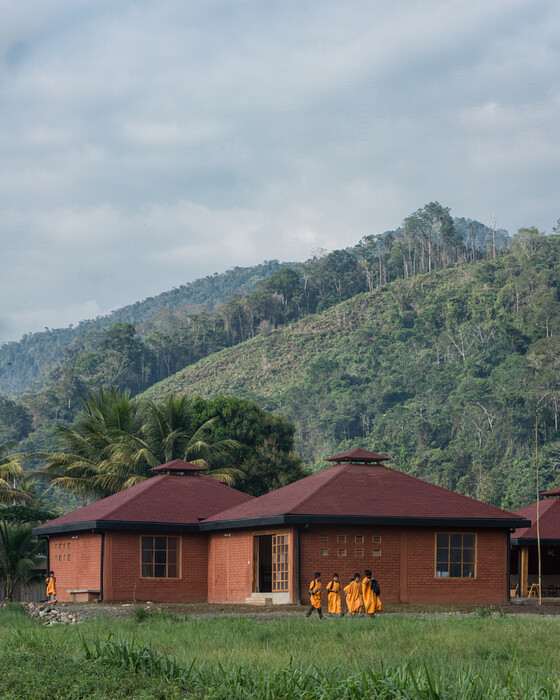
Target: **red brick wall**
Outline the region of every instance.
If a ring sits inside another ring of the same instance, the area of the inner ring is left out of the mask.
[[[227,532],[211,533],[209,541],[209,547],[208,602],[221,603],[244,603],[253,591],[254,562],[253,541],[254,536],[268,534],[289,534],[290,572],[290,591],[293,603],[298,601],[295,591],[295,542],[293,529],[288,528],[274,529],[264,528],[260,530],[244,530]]]
[[[455,603],[500,604],[507,602],[507,533],[502,530],[477,530],[477,577],[470,579],[435,578],[435,530],[424,528],[415,528],[313,526],[300,533],[300,556],[301,566],[300,593],[302,602],[308,603],[307,587],[315,571],[321,571],[324,584],[330,580],[334,572],[339,573],[344,586],[348,583],[354,573],[359,572],[362,576],[365,569],[371,569],[381,585],[381,599],[387,602],[420,603]],[[381,544],[372,544],[372,535],[381,535]],[[355,549],[364,549],[364,558],[355,558]],[[372,549],[381,549],[381,558],[373,558]],[[356,535],[364,536],[364,544],[354,542]],[[338,548],[346,549],[346,557],[338,557]],[[337,535],[346,536],[346,543],[337,543]],[[320,556],[320,549],[328,549],[328,556]],[[442,527],[443,532],[460,531]],[[327,535],[327,542],[321,542],[321,535]]]
[[[104,600],[129,600],[163,602],[203,602],[207,601],[208,573],[208,540],[206,534],[192,534],[164,533],[168,536],[179,536],[181,540],[181,565],[180,578],[174,579],[159,578],[155,579],[141,578],[140,561],[140,539],[142,535],[157,535],[162,533],[113,531],[105,534]]]
[[[49,568],[55,572],[57,591],[57,598],[62,601],[69,601],[73,598],[67,591],[72,590],[80,590],[87,589],[100,591],[100,569],[101,535],[87,533],[74,535],[54,535],[49,538]]]
[[[229,533],[213,533],[209,536],[208,577],[208,603],[245,603],[247,597],[251,595],[252,589],[253,567],[253,537],[251,532],[245,531],[233,531]]]

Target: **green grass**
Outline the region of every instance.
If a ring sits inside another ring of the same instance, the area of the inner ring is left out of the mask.
[[[14,608],[0,610],[0,698],[33,700],[43,698],[164,698],[185,697],[232,700],[254,698],[301,698],[338,700],[344,698],[560,698],[560,630],[557,619],[529,616],[490,617],[477,615],[458,617],[392,615],[373,620],[328,619],[322,621],[293,618],[275,621],[243,618],[180,618],[158,613],[121,619],[96,618],[76,626],[41,627]]]

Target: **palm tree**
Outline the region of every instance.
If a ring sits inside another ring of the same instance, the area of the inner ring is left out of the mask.
[[[239,447],[239,443],[231,439],[216,440],[215,434],[218,418],[212,418],[202,423],[197,420],[190,401],[185,397],[177,397],[170,393],[162,403],[157,404],[149,400],[142,402],[141,409],[144,420],[141,430],[142,437],[149,449],[151,459],[146,458],[150,463],[163,464],[176,459],[181,459],[209,469],[207,475],[230,485],[243,475],[242,471],[231,466],[231,455],[233,450]]]
[[[20,455],[12,454],[5,455],[18,444],[16,442],[7,442],[0,445],[0,503],[5,504],[28,504],[34,501],[34,495],[24,488],[18,488],[18,482],[24,479],[24,472],[21,466],[20,459]]]
[[[33,576],[33,571],[37,568],[39,556],[42,545],[32,534],[32,525],[13,525],[0,520],[0,578],[3,582],[5,587],[5,596],[7,601],[12,601],[15,587],[18,583],[27,584]]]
[[[231,450],[238,444],[231,440],[216,441],[213,436],[216,421],[210,420],[202,424],[196,421],[189,400],[171,395],[160,405],[148,400],[136,404],[132,402],[128,392],[121,394],[116,388],[109,391],[100,390],[83,400],[84,408],[71,428],[59,426],[55,432],[59,448],[58,452],[34,454],[46,462],[45,468],[37,473],[51,479],[51,483],[79,494],[102,498],[129,487],[149,477],[150,468],[177,459],[183,459],[210,468],[208,475],[231,485],[242,473],[229,465]]]

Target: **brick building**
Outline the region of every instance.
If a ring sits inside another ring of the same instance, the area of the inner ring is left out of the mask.
[[[539,494],[543,497],[539,504],[539,530],[541,549],[541,573],[542,595],[550,598],[560,596],[560,487]],[[512,535],[511,584],[517,587],[516,592],[520,597],[526,597],[530,593],[538,596],[539,570],[538,561],[537,502],[515,512],[530,521],[529,527],[519,529]]]
[[[382,597],[385,602],[498,604],[508,602],[510,531],[530,524],[524,518],[433,485],[382,465],[387,458],[359,448],[330,458],[331,467],[255,499],[213,481],[188,469],[165,465],[159,468],[164,474],[42,526],[35,531],[49,538],[50,565],[55,571],[61,599],[101,596],[108,600],[200,601],[238,603],[266,598],[276,603],[307,602],[307,586],[315,571],[321,571],[325,581],[336,571],[345,584],[355,572],[372,569],[382,588]],[[71,565],[64,557],[73,545]]]
[[[179,460],[150,470],[157,475],[132,487],[49,522],[35,529],[35,533],[48,539],[48,567],[56,572],[57,596],[61,601],[114,600],[152,600],[164,602],[195,602],[207,600],[207,578],[208,536],[199,530],[199,522],[212,514],[254,498],[201,474],[206,469]]]

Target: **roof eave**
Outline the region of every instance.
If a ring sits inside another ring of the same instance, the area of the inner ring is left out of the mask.
[[[218,521],[212,522],[200,522],[200,530],[206,531],[277,525],[291,525],[295,526],[314,525],[376,525],[422,527],[470,527],[483,528],[516,529],[526,527],[530,521],[517,519],[479,518],[427,518],[364,516],[285,514],[281,515]]]
[[[537,537],[532,537],[526,538],[520,537],[516,538],[512,537],[511,542],[512,546],[537,546],[538,542]],[[560,546],[560,538],[544,538],[540,537],[540,542],[542,546]]]
[[[159,532],[167,531],[182,532],[199,532],[199,523],[172,523],[142,522],[93,520],[76,523],[69,523],[57,525],[39,527],[33,529],[33,534],[40,537],[58,534],[63,534],[75,532],[100,532],[110,530],[156,531]]]

